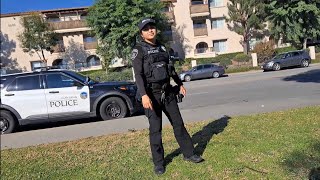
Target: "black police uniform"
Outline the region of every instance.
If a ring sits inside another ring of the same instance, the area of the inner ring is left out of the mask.
[[[142,41],[133,48],[132,55],[133,64],[137,86],[141,96],[147,94],[152,101],[153,109],[145,109],[145,113],[149,121],[149,133],[150,143],[153,160],[155,166],[162,166],[164,162],[164,151],[161,134],[162,130],[162,111],[165,113],[174,129],[174,134],[176,138],[184,157],[189,157],[194,155],[194,147],[190,136],[185,128],[175,96],[170,89],[170,78],[168,70],[169,59],[169,55],[164,46],[157,42],[153,45],[146,42]],[[177,84],[181,87],[182,83],[177,74],[173,72],[172,77]]]

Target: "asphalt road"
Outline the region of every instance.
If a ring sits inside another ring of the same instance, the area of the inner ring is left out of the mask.
[[[193,81],[184,84],[187,89],[187,97],[179,104],[182,115],[186,123],[194,122],[204,120],[212,120],[220,118],[224,116],[233,116],[275,111],[320,104],[320,63],[307,68],[298,68],[282,70],[277,72],[265,72],[259,71],[231,74],[229,76],[216,79],[208,79]],[[148,128],[148,122],[144,115],[135,115],[137,116],[122,119],[106,121],[101,121],[94,119],[77,120],[52,124],[24,127],[24,131],[5,135],[1,135],[1,149],[25,147],[34,145],[75,140],[83,138],[99,136],[103,135],[127,132]],[[165,117],[164,124],[170,124]]]

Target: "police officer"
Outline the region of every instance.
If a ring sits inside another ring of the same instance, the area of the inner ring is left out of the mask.
[[[165,47],[156,40],[156,35],[157,33],[155,20],[148,18],[144,18],[138,25],[141,37],[142,37],[143,41],[136,44],[132,52],[133,67],[134,69],[136,82],[139,92],[142,97],[142,103],[145,110],[145,114],[149,121],[149,136],[152,155],[154,166],[154,170],[156,174],[162,174],[165,172],[164,161],[164,151],[161,134],[162,130],[162,111],[165,113],[174,129],[174,134],[177,141],[184,156],[184,160],[196,163],[203,161],[203,159],[199,156],[194,154],[194,148],[191,138],[184,125],[177,103],[176,95],[172,93],[172,89],[170,83],[170,75],[178,86],[181,94],[186,95],[186,90],[173,67],[169,68],[169,55]]]

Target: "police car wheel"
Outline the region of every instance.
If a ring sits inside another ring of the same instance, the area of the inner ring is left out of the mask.
[[[123,100],[117,97],[112,97],[105,99],[102,103],[100,107],[100,115],[103,120],[107,120],[112,119],[122,118],[126,116],[128,111],[125,103]]]
[[[17,122],[9,111],[3,110],[1,110],[0,124],[1,134],[6,134],[14,132],[16,129],[18,124]]]

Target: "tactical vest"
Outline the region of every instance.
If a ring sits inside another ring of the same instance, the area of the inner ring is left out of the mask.
[[[144,56],[143,61],[144,59],[143,65],[144,73],[148,84],[149,83],[153,83],[169,81],[170,76],[169,75],[168,69],[169,59],[169,55],[164,46],[162,45],[161,45],[154,47],[144,42],[143,42],[139,44],[142,48]]]

